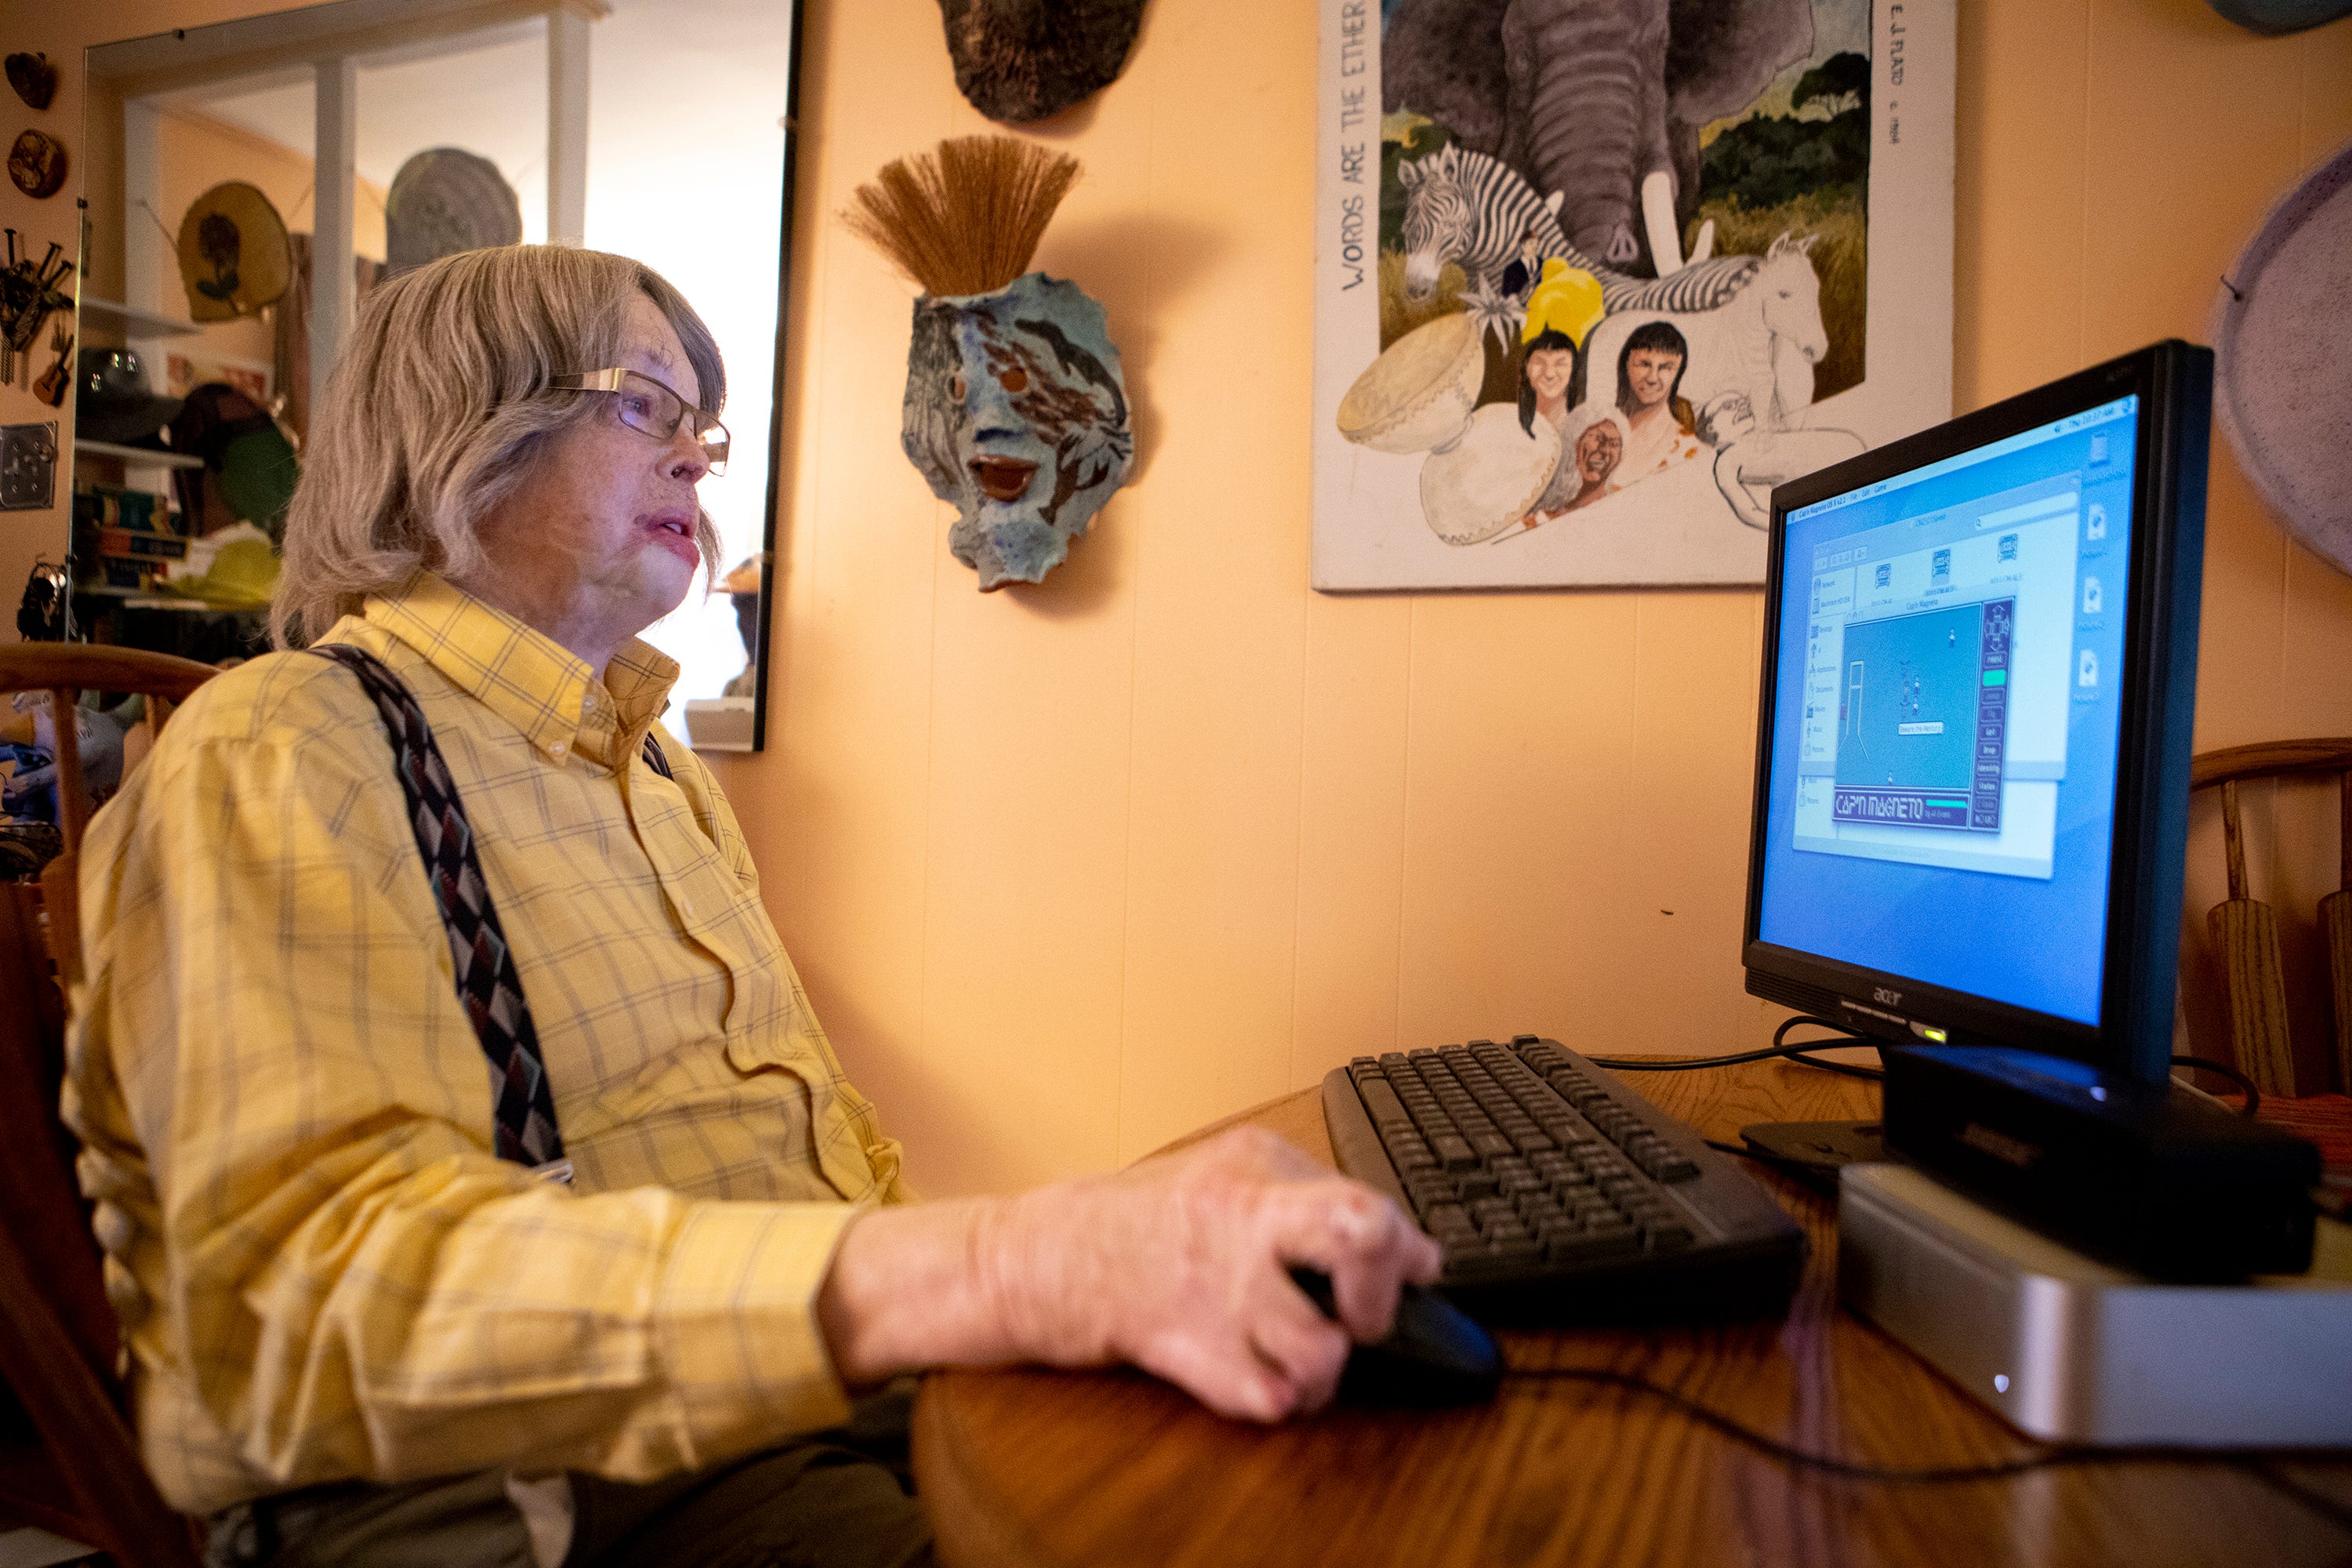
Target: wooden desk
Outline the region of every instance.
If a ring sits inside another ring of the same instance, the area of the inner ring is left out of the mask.
[[[1280,1427],[1259,1428],[1213,1416],[1177,1390],[1138,1373],[952,1372],[928,1380],[916,1414],[914,1466],[950,1568],[1066,1568],[1099,1563],[1242,1568],[1242,1564],[1594,1565],[2036,1563],[2322,1564],[2352,1562],[2352,1534],[2240,1469],[2164,1458],[2042,1470],[2002,1481],[1891,1486],[1791,1471],[1640,1394],[1574,1384],[1510,1384],[1491,1406],[1431,1415],[1339,1409]],[[1810,1233],[1812,1253],[1786,1322],[1690,1330],[1511,1332],[1501,1337],[1512,1363],[1603,1366],[1648,1376],[1789,1443],[1860,1461],[1897,1466],[1981,1466],[2039,1450],[1834,1300],[1835,1207],[1795,1183],[1764,1176]],[[1779,1064],[1639,1079],[1643,1092],[1719,1140],[1755,1121],[1857,1119],[1875,1114],[1875,1089],[1856,1080]],[[1318,1095],[1310,1089],[1244,1113],[1328,1160]],[[2352,1507],[2352,1456],[2281,1466],[2295,1481]]]

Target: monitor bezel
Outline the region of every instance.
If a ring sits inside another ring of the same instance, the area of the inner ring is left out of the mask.
[[[2074,1058],[2117,1079],[2157,1083],[2168,1076],[2194,700],[2211,362],[2210,351],[2170,339],[1885,446],[1774,489],[1770,509],[1756,766],[1743,952],[1748,991],[1828,1017],[1864,1034],[1912,1043],[1997,1044]],[[1760,919],[1780,659],[1783,564],[1790,512],[2137,393],[2137,397],[2116,805],[2099,1021],[2097,1026],[1761,941]]]

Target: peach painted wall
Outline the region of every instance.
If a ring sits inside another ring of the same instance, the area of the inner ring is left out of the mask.
[[[1037,259],[1105,300],[1138,406],[1142,469],[1055,578],[983,598],[943,547],[949,518],[897,449],[909,289],[833,217],[884,160],[986,125],[955,92],[931,0],[813,3],[806,20],[772,751],[723,765],[785,937],[852,1071],[879,1102],[929,1192],[998,1188],[1129,1160],[1203,1121],[1313,1082],[1351,1053],[1530,1028],[1597,1050],[1706,1051],[1759,1044],[1781,1013],[1742,994],[1738,952],[1759,622],[1754,593],[1577,593],[1341,599],[1307,590],[1315,7],[1305,1],[1153,0],[1125,77],[1043,135],[1087,168]],[[2200,0],[1970,0],[1961,7],[1955,407],[1969,409],[2168,333],[2202,340],[2215,278],[2288,180],[2352,133],[2352,24],[2266,42],[2220,22]],[[2217,448],[2199,745],[2352,729],[2352,583],[2287,543]]]
[[[850,1069],[909,1146],[912,1173],[933,1194],[1001,1187],[1121,1163],[1208,1119],[1301,1086],[1354,1051],[1536,1028],[1594,1050],[1701,1051],[1759,1044],[1780,1013],[1742,994],[1738,958],[1759,622],[1754,593],[1604,593],[1338,598],[1307,589],[1314,15],[1309,0],[1152,0],[1126,76],[1039,136],[1081,157],[1087,174],[1046,237],[1038,265],[1081,281],[1108,305],[1139,416],[1139,473],[1047,584],[982,597],[943,544],[949,518],[897,448],[910,291],[833,217],[883,161],[984,125],[954,90],[933,0],[807,0],[770,752],[719,764],[763,871],[770,905]],[[1960,27],[1955,407],[1971,408],[2167,333],[2202,340],[2214,282],[2276,193],[2352,132],[2352,24],[2264,41],[2223,24],[2199,0],[1964,0]],[[2352,730],[2352,583],[2286,542],[2216,444],[2198,745]],[[121,0],[101,7],[0,0],[0,24],[48,47],[270,9],[237,0]],[[2297,850],[2335,846],[2318,807],[2294,797],[2255,817],[2260,883],[2309,902]],[[2210,848],[2192,850],[2192,910],[2215,900]]]

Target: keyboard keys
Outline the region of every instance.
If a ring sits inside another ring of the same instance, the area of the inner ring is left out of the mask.
[[[1454,1180],[1433,1172],[1409,1174],[1405,1183],[1406,1190],[1415,1207],[1425,1215],[1434,1207],[1459,1202],[1460,1193]]]
[[[1408,1125],[1412,1121],[1402,1102],[1387,1082],[1381,1079],[1374,1079],[1359,1085],[1359,1092],[1376,1127],[1381,1130],[1385,1138],[1391,1129]]]
[[[1665,1193],[1671,1184],[1701,1177],[1703,1170],[1641,1112],[1616,1100],[1606,1081],[1558,1047],[1521,1036],[1507,1047],[1484,1042],[1354,1058],[1346,1070],[1420,1224],[1443,1247],[1449,1281],[1533,1279],[1702,1247],[1696,1221]]]

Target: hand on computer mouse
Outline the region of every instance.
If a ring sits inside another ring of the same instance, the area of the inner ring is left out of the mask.
[[[990,1251],[1007,1259],[1003,1295],[1024,1357],[1068,1366],[1125,1360],[1181,1385],[1221,1414],[1267,1422],[1318,1408],[1333,1396],[1353,1341],[1375,1342],[1389,1335],[1401,1287],[1435,1279],[1441,1251],[1388,1197],[1331,1172],[1270,1131],[1241,1127],[1176,1155],[1145,1162],[1116,1175],[1042,1188],[1004,1204]],[[1303,1261],[1331,1279],[1336,1322],[1294,1289],[1286,1269]]]
[[[1506,1370],[1499,1349],[1485,1329],[1437,1292],[1410,1283],[1401,1291],[1391,1331],[1380,1340],[1360,1343],[1350,1353],[1341,1382],[1340,1397],[1364,1405],[1431,1406],[1478,1403],[1494,1397]],[[1332,1282],[1317,1269],[1295,1265],[1287,1271],[1294,1284],[1328,1317],[1334,1314]]]

